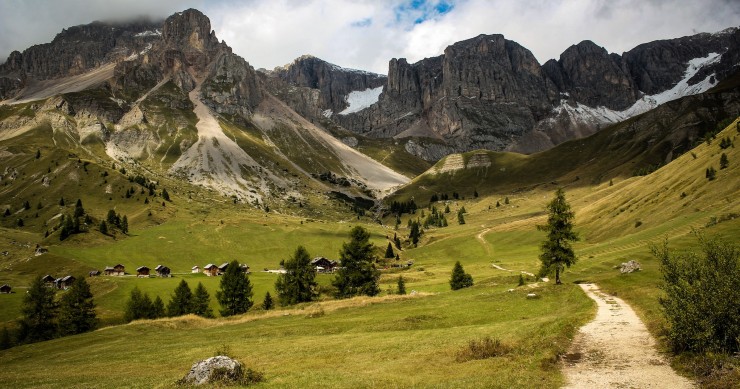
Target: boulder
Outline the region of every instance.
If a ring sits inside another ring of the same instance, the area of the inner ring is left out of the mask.
[[[630,261],[623,263],[619,266],[620,272],[624,274],[629,273],[630,273],[641,270],[641,266],[637,261],[631,260]]]
[[[236,378],[242,375],[242,365],[237,361],[227,356],[216,356],[194,363],[187,375],[182,380],[184,384],[195,385],[201,385],[223,380],[232,377]]]

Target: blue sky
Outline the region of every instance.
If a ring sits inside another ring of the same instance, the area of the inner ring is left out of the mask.
[[[13,50],[22,50],[33,44],[48,42],[63,28],[96,20],[143,15],[163,17],[188,8],[196,8],[208,15],[215,33],[255,67],[273,68],[290,62],[300,55],[311,54],[342,66],[385,73],[390,58],[406,58],[411,62],[441,54],[449,44],[483,34],[500,34],[530,49],[541,63],[558,56],[571,45],[587,39],[619,54],[645,42],[694,34],[698,32],[713,32],[740,24],[740,1],[731,0],[375,0],[128,0],[0,0],[0,62]]]

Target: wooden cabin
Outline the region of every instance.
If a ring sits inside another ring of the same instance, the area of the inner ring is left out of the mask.
[[[10,294],[12,290],[12,288],[7,284],[3,284],[5,285],[0,286],[0,293],[5,294]]]
[[[62,278],[57,279],[55,282],[58,289],[67,290],[72,284],[76,279],[74,276],[69,275]]]
[[[114,276],[123,276],[125,273],[125,268],[122,264],[118,264],[112,267],[107,267],[103,270],[105,275]]]
[[[240,267],[240,268],[245,274],[249,274],[250,272],[250,268],[249,266],[245,264],[241,264]]]
[[[161,265],[157,265],[155,268],[155,273],[156,271],[157,276],[167,278],[167,277],[171,277],[171,271],[169,267]]]
[[[193,266],[191,270],[191,273],[196,274],[200,272],[200,267],[196,265],[197,266]]]
[[[56,278],[48,274],[42,278],[42,280],[46,286],[50,287],[54,287]]]
[[[230,263],[224,263],[219,266],[218,267],[218,273],[219,275],[225,273],[226,270],[229,264]]]
[[[333,273],[338,266],[338,261],[328,259],[324,257],[316,257],[311,261],[311,265],[315,268],[318,273]]]
[[[146,266],[141,266],[136,269],[137,271],[137,277],[148,277],[150,273],[150,268],[149,268]]]
[[[219,275],[219,269],[216,265],[212,264],[209,264],[204,267],[203,273],[207,275],[208,276],[215,276]]]
[[[101,272],[97,270],[93,270],[89,272],[89,276],[91,277],[100,276],[101,274]]]

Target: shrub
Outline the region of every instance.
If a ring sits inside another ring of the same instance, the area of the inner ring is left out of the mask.
[[[489,336],[479,340],[470,340],[467,346],[461,349],[457,354],[457,362],[464,362],[472,360],[486,359],[505,355],[511,351],[510,347],[503,343],[498,338],[492,339]]]
[[[684,253],[673,253],[668,250],[667,243],[652,247],[653,254],[660,262],[663,281],[661,286],[666,296],[660,299],[669,326],[668,331],[669,340],[674,351],[713,352],[727,352],[731,353],[740,351],[740,304],[736,303],[740,300],[740,249],[734,244],[717,239],[708,239],[701,235],[697,234],[702,251],[702,256],[692,252]]]

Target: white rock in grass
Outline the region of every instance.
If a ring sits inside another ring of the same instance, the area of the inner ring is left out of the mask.
[[[189,372],[184,378],[183,381],[188,384],[195,385],[200,385],[209,383],[211,379],[212,374],[216,369],[225,370],[226,375],[232,376],[238,374],[242,368],[241,363],[226,356],[216,356],[194,363]]]

